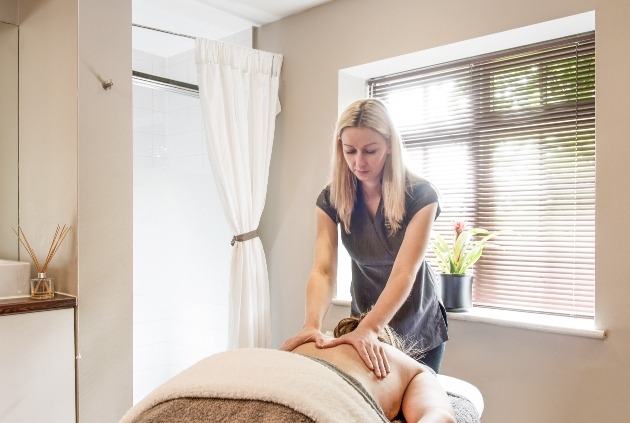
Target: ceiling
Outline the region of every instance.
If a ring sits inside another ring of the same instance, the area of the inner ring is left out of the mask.
[[[327,2],[332,0],[132,0],[132,23],[191,36],[212,39],[221,39],[253,27],[258,27]],[[179,52],[192,48],[195,44],[192,40],[181,37],[168,36],[144,29],[133,27],[133,48],[168,57]]]

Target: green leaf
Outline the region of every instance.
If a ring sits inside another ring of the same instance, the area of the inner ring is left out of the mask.
[[[468,231],[467,231],[460,234],[455,241],[453,249],[453,261],[456,268],[460,260],[461,255],[465,248],[467,244],[469,236]]]
[[[483,235],[487,235],[491,233],[490,232],[484,229],[478,228],[472,228],[467,231],[471,236]]]
[[[434,260],[431,261],[431,262],[438,267],[445,273],[448,273],[448,268],[445,264],[445,262]]]
[[[461,266],[459,269],[459,273],[464,274],[468,268],[472,265],[481,257],[483,250],[484,249],[480,248],[475,250],[477,251],[473,254],[469,253],[463,261]]]
[[[440,249],[437,248],[432,251],[435,253],[437,259],[441,262],[446,264],[449,261],[448,256],[448,251],[444,251]]]
[[[437,260],[432,260],[433,263],[440,268],[443,272],[447,273],[450,265],[450,251],[448,245],[446,241],[441,235],[436,233],[435,235],[435,239],[430,242],[429,246],[435,255]]]

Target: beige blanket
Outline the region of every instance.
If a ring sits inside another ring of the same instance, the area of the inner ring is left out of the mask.
[[[245,413],[255,412],[244,408],[246,402],[254,402],[254,408],[261,409],[261,404],[270,404],[265,410],[267,421],[285,422],[303,421],[326,422],[388,422],[378,407],[334,371],[308,358],[297,354],[271,349],[250,348],[230,351],[211,356],[192,366],[159,387],[125,414],[120,423],[144,423],[152,421],[167,421],[164,416],[178,414],[176,421],[181,422],[199,421],[212,417],[212,421],[238,421],[233,413],[229,418],[219,416],[218,411],[231,413],[236,411],[228,411],[230,404],[237,404],[235,409]],[[192,410],[200,398],[217,398],[225,400],[217,410]],[[199,416],[187,418],[182,414],[189,412]],[[248,400],[239,403],[231,400]],[[273,413],[278,413],[275,419]]]
[[[379,407],[356,380],[328,363],[299,355],[272,349],[251,348],[235,350],[211,356],[199,362],[160,386],[125,414],[120,423],[163,423],[167,422],[190,423],[225,422],[244,423],[380,422],[389,423]],[[479,416],[484,403],[481,395],[475,387],[457,379],[439,376],[451,380],[445,387],[459,423],[479,423]],[[476,408],[466,395],[472,395],[480,408]],[[469,385],[468,389],[463,390],[457,387],[462,383]],[[399,419],[395,423],[404,423],[404,419]]]

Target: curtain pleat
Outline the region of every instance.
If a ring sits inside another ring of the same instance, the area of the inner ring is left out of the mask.
[[[226,218],[235,236],[257,230],[265,203],[276,116],[280,111],[278,92],[282,56],[241,46],[198,38],[196,42],[196,58],[199,89],[210,164]],[[254,347],[271,347],[269,284],[265,255],[260,239],[256,237],[250,240],[234,243],[232,249],[229,296],[228,348]]]

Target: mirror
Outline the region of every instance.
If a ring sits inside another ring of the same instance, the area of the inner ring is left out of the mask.
[[[0,22],[0,259],[18,260],[18,241],[11,228],[17,228],[18,220],[18,26],[11,24]]]

